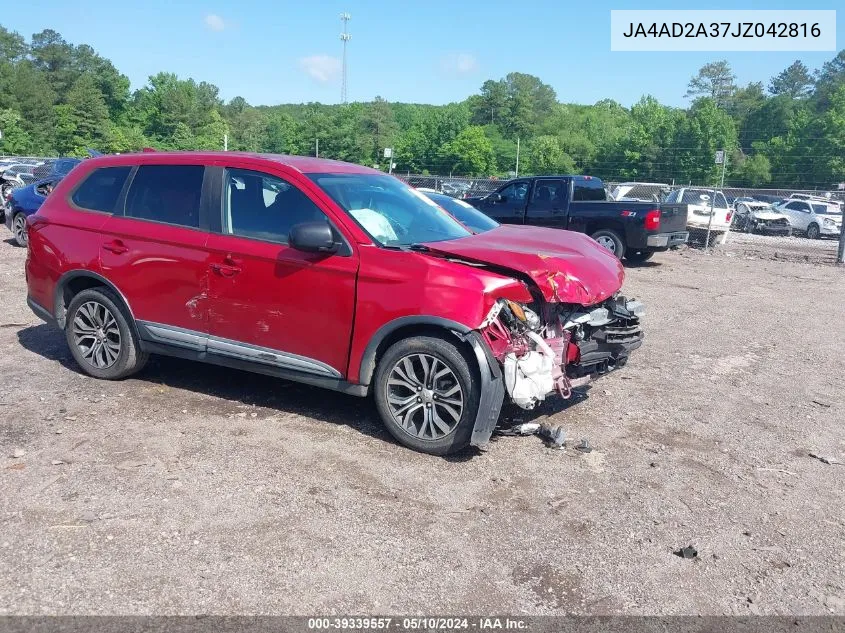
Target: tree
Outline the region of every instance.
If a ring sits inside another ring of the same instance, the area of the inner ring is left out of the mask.
[[[713,163],[716,150],[726,150],[728,156],[737,150],[737,136],[734,122],[726,112],[718,107],[714,100],[705,97],[697,100],[691,109],[688,116],[683,122],[676,137],[678,156],[678,164],[685,177],[703,185],[716,183],[722,167]]]
[[[101,147],[108,138],[109,128],[109,111],[102,94],[96,84],[92,75],[84,74],[75,82],[67,97],[67,111],[73,131],[69,140],[69,147],[61,148],[60,151],[84,156],[85,149],[90,147],[95,149]]]
[[[773,95],[785,95],[793,99],[800,98],[807,96],[812,89],[814,82],[809,70],[800,60],[796,60],[790,66],[774,77],[770,81],[768,89],[769,93]]]
[[[570,156],[563,151],[557,138],[553,136],[546,135],[534,138],[529,144],[527,154],[527,163],[528,171],[538,174],[551,174],[570,173],[576,170],[574,162]]]
[[[752,187],[758,187],[770,182],[772,177],[771,170],[771,164],[768,158],[762,153],[756,153],[747,157],[738,152],[734,158],[735,166],[734,172],[736,173],[740,180],[739,184]]]
[[[7,109],[2,109],[0,112],[0,129],[3,135],[0,141],[0,150],[4,154],[8,154],[12,155],[28,153],[31,142],[29,135],[21,124],[21,117],[17,112]]]
[[[717,107],[724,107],[736,91],[735,78],[729,63],[725,60],[705,64],[689,82],[686,97],[691,98],[707,97],[713,100]]]
[[[495,162],[492,145],[480,126],[469,126],[457,135],[455,139],[445,145],[442,152],[445,159],[448,163],[450,172],[471,175],[488,175],[495,170]]]
[[[824,63],[821,69],[818,73],[815,86],[815,98],[818,111],[822,112],[828,107],[831,97],[841,85],[845,84],[845,50],[841,50],[832,60]]]

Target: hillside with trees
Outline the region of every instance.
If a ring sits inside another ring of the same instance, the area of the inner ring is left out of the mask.
[[[73,45],[50,29],[26,38],[0,26],[0,153],[20,155],[84,155],[87,147],[110,153],[132,151],[148,146],[164,149],[222,149],[224,135],[228,135],[228,149],[312,155],[319,138],[319,155],[383,168],[382,148],[394,147],[398,172],[487,176],[505,176],[514,169],[519,140],[521,173],[587,172],[608,180],[713,183],[719,174],[712,160],[715,149],[726,149],[730,158],[727,181],[734,186],[830,187],[845,180],[845,50],[813,72],[798,60],[776,76],[740,86],[726,60],[706,64],[688,83],[689,108],[668,107],[647,94],[629,109],[609,99],[590,105],[562,103],[552,87],[533,75],[514,72],[499,80],[489,80],[463,102],[439,106],[388,102],[378,96],[369,102],[334,105],[314,103],[271,106],[251,105],[238,96],[225,103],[214,84],[161,72],[133,93],[128,78],[87,44]]]

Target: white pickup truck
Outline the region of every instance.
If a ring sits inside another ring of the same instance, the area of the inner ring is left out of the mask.
[[[728,204],[724,194],[720,191],[715,191],[715,198],[710,202],[714,195],[713,189],[700,188],[681,188],[671,192],[664,202],[669,203],[680,203],[688,205],[687,227],[690,231],[690,241],[697,237],[704,241],[709,224],[710,232],[709,245],[723,244],[730,229],[733,216],[733,210]]]

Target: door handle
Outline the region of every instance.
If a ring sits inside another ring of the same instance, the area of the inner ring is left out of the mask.
[[[223,261],[230,266],[238,267],[242,264],[242,260],[234,257],[230,254],[227,254]]]
[[[105,244],[101,247],[115,254],[122,254],[127,253],[129,249],[121,240],[117,239]]]
[[[212,263],[210,266],[213,271],[223,277],[232,277],[236,275],[241,272],[241,268],[236,266],[224,264]]]

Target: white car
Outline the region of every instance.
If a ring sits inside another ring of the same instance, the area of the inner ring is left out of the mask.
[[[686,204],[688,208],[687,227],[691,230],[690,240],[695,236],[705,236],[709,224],[710,232],[710,245],[723,244],[730,229],[733,217],[733,210],[729,205],[722,191],[715,191],[715,198],[711,200],[714,194],[713,189],[697,188],[680,188],[670,193],[664,202]]]
[[[739,201],[735,201],[735,213],[732,226],[737,230],[749,233],[760,233],[770,235],[790,236],[792,232],[792,227],[788,216],[782,212],[773,208],[771,204],[743,198]]]
[[[773,207],[778,211],[787,215],[794,230],[805,233],[810,239],[816,239],[825,236],[839,236],[842,229],[842,214],[837,207],[830,204],[825,201],[791,199]]]

